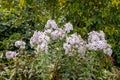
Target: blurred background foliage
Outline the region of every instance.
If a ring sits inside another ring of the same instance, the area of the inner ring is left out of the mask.
[[[112,46],[113,52],[113,56],[115,60],[115,64],[118,66],[120,66],[120,1],[118,0],[0,0],[0,51],[11,50],[16,50],[16,48],[14,46],[14,42],[17,40],[24,40],[26,43],[29,43],[29,40],[31,36],[35,30],[43,30],[45,24],[48,19],[54,19],[59,25],[57,26],[60,26],[65,23],[67,22],[71,22],[72,23],[74,27],[74,31],[80,33],[83,38],[86,38],[89,31],[95,30],[97,31],[102,30],[105,32],[106,36],[106,38],[108,41]],[[27,47],[26,49],[29,53],[31,50],[30,45],[28,44],[25,46]]]

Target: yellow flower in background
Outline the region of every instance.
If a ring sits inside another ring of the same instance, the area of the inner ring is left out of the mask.
[[[10,9],[11,12],[14,12],[15,10],[12,6]]]
[[[104,32],[110,35],[113,35],[118,34],[118,30],[113,26],[114,27],[106,26],[105,25]]]
[[[19,0],[19,7],[22,8],[25,3],[25,0]]]
[[[119,4],[120,6],[120,0],[112,0],[112,5],[117,7],[117,9]]]
[[[49,77],[50,80],[54,79],[53,78],[53,74],[51,73]]]
[[[53,74],[55,65],[54,64],[50,64],[49,69],[50,73],[49,78],[51,80],[53,79]]]
[[[62,7],[66,2],[66,0],[59,0],[59,5]]]

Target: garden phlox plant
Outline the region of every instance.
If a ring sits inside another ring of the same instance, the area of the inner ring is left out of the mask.
[[[102,50],[104,53],[109,55],[110,57],[112,53],[112,50],[110,45],[109,45],[105,39],[105,36],[103,31],[98,32],[96,31],[92,31],[88,33],[88,41],[83,40],[81,36],[82,35],[80,35],[76,33],[74,33],[69,36],[66,35],[70,33],[71,30],[72,32],[73,28],[73,27],[71,23],[69,22],[64,25],[64,28],[59,28],[54,20],[48,20],[45,26],[45,28],[43,32],[38,31],[38,32],[36,31],[34,32],[33,37],[31,37],[30,41],[31,47],[35,46],[36,44],[37,48],[36,47],[37,51],[41,50],[47,52],[48,52],[48,45],[52,39],[53,40],[60,39],[60,40],[64,39],[66,40],[64,44],[63,45],[64,51],[65,49],[65,54],[68,54],[70,56],[71,54],[71,56],[75,54],[75,53],[79,53],[86,54],[84,53],[88,50],[93,50],[97,51]]]
[[[112,53],[112,50],[110,45],[109,45],[105,39],[105,36],[103,31],[98,32],[96,31],[92,31],[88,33],[88,41],[83,40],[81,36],[82,35],[80,35],[76,33],[74,33],[68,36],[68,35],[73,29],[73,27],[71,23],[69,22],[65,24],[63,28],[59,28],[54,20],[48,20],[45,26],[45,27],[44,31],[34,31],[34,33],[32,37],[30,38],[30,42],[31,48],[34,48],[37,52],[41,51],[45,51],[46,54],[49,53],[48,50],[49,48],[47,47],[51,46],[48,44],[53,40],[59,39],[62,40],[64,39],[65,41],[63,44],[64,54],[66,54],[70,56],[72,56],[76,53],[79,53],[84,54],[89,50],[93,50],[97,51],[102,50],[104,53],[109,55],[110,57]],[[16,41],[15,44],[16,47],[25,48],[25,45],[26,43],[22,41]]]
[[[55,21],[53,20],[48,20],[45,26],[45,28],[44,32],[36,31],[34,33],[30,40],[30,43],[31,47],[37,47],[35,48],[37,51],[38,52],[41,50],[46,52],[47,54],[48,52],[48,45],[50,42],[50,38],[52,40],[61,39],[61,40],[65,38],[66,34],[66,32],[71,32],[69,31],[73,29],[73,28],[71,23],[69,23],[67,24],[66,22],[65,29],[59,28],[58,27]],[[70,28],[69,26],[70,24]]]
[[[25,47],[26,43],[24,41],[20,40],[19,40],[15,42],[15,46],[19,48],[18,53],[14,51],[7,51],[5,55],[8,60],[10,59],[14,59],[10,61],[15,61],[15,63],[14,63],[18,70],[17,74],[25,75],[24,77],[28,77],[26,75],[28,75],[30,76],[30,78],[34,77],[35,80],[36,78],[36,74],[38,79],[40,78],[45,80],[49,78],[51,80],[55,78],[55,80],[59,80],[56,78],[67,79],[73,79],[70,77],[75,77],[76,79],[81,78],[88,77],[91,79],[93,79],[93,75],[94,75],[94,79],[98,77],[97,75],[103,76],[102,73],[103,70],[106,65],[104,62],[108,64],[108,66],[107,67],[112,65],[110,60],[111,59],[107,60],[110,55],[110,58],[113,58],[111,57],[112,53],[112,50],[110,44],[108,44],[106,38],[105,40],[105,35],[103,31],[92,31],[88,33],[88,39],[83,39],[81,35],[75,32],[74,34],[73,31],[73,27],[71,23],[69,22],[64,25],[61,28],[57,26],[56,22],[53,20],[48,20],[45,26],[43,31],[34,31],[34,32],[30,39],[30,45],[33,51],[32,50],[31,54],[26,54]],[[92,75],[89,76],[88,73],[89,75],[92,71]],[[22,66],[24,67],[19,67],[18,64]],[[104,56],[104,54],[106,54],[109,56]],[[107,70],[109,71],[106,67],[105,70]],[[18,58],[15,57],[18,55]],[[25,71],[24,72],[24,73],[21,72]],[[99,69],[101,70],[96,70]],[[65,75],[68,74],[70,75]],[[84,75],[86,76],[81,76]]]

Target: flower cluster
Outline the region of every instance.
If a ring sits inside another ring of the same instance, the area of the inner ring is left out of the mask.
[[[110,45],[106,43],[108,42],[105,40],[104,32],[102,31],[99,32],[93,31],[87,34],[89,35],[88,38],[88,42],[87,46],[89,50],[103,50],[104,53],[110,55],[112,54],[112,50]]]
[[[112,54],[112,50],[110,45],[106,43],[108,42],[105,40],[105,36],[103,31],[98,32],[94,31],[93,31],[89,33],[88,34],[88,42],[84,41],[81,37],[81,36],[76,33],[73,34],[69,36],[67,36],[67,32],[68,34],[72,29],[73,31],[73,27],[71,23],[70,22],[65,24],[63,30],[62,28],[58,28],[58,27],[55,21],[53,20],[48,20],[45,26],[45,30],[43,32],[37,31],[36,30],[30,40],[31,47],[35,47],[37,51],[40,51],[41,50],[46,52],[47,54],[48,49],[48,45],[50,41],[50,39],[54,40],[58,39],[62,39],[61,40],[66,38],[66,43],[63,44],[63,47],[65,51],[65,54],[72,55],[74,55],[74,53],[85,53],[86,51],[86,49],[91,50],[101,50],[106,54],[110,55]]]
[[[65,54],[68,54],[70,56],[74,55],[74,53],[85,53],[86,49],[86,42],[82,39],[80,35],[77,35],[77,33],[72,34],[69,38],[68,36],[66,39],[66,43],[63,44],[63,48],[65,49]]]
[[[63,26],[65,26],[64,30],[68,33],[72,30],[73,30],[73,26],[70,22],[68,23],[67,23]]]
[[[44,32],[48,35],[54,40],[60,37],[62,33],[62,29],[58,28],[58,27],[55,21],[53,20],[48,20],[45,26],[45,31]]]
[[[53,40],[57,39],[61,39],[65,38],[66,34],[67,33],[69,33],[72,29],[73,31],[73,27],[71,23],[70,22],[65,24],[64,27],[64,29],[60,28],[59,29],[55,21],[53,20],[48,20],[46,25],[45,26],[45,32],[44,30],[45,33],[50,35]]]
[[[50,39],[54,40],[58,39],[62,39],[61,40],[65,38],[66,37],[66,33],[69,33],[72,29],[73,31],[73,27],[71,23],[66,23],[64,26],[66,27],[64,29],[60,28],[59,29],[55,21],[53,20],[48,20],[45,26],[45,28],[44,32],[36,31],[34,33],[30,40],[30,43],[31,47],[36,47],[36,50],[39,51],[41,50],[46,52],[47,54],[48,48],[48,44],[50,41]]]
[[[53,40],[58,39],[63,39],[64,38],[66,34],[65,31],[60,28],[56,29],[55,31],[51,32],[51,36]]]
[[[26,43],[22,41],[16,41],[15,44],[15,46],[20,48],[23,49],[25,48]]]
[[[41,50],[46,52],[47,54],[48,46],[48,45],[50,41],[49,35],[48,37],[44,32],[37,31],[36,30],[30,40],[30,43],[31,47],[35,47],[38,52]]]
[[[12,59],[14,58],[19,54],[13,51],[7,51],[5,55],[7,59]]]
[[[58,28],[56,22],[53,20],[48,20],[45,26],[45,29],[57,29]]]

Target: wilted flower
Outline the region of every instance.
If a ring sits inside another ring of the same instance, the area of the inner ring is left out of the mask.
[[[67,23],[63,26],[65,26],[64,30],[68,33],[72,30],[73,30],[73,26],[70,22],[68,23]]]
[[[111,61],[112,61],[112,63],[113,65],[115,61],[113,57],[111,56],[109,56]]]
[[[5,55],[7,59],[12,59],[14,58],[19,54],[13,51],[7,51]]]
[[[25,48],[26,43],[23,41],[16,41],[15,44],[15,46],[20,48],[23,49]]]

